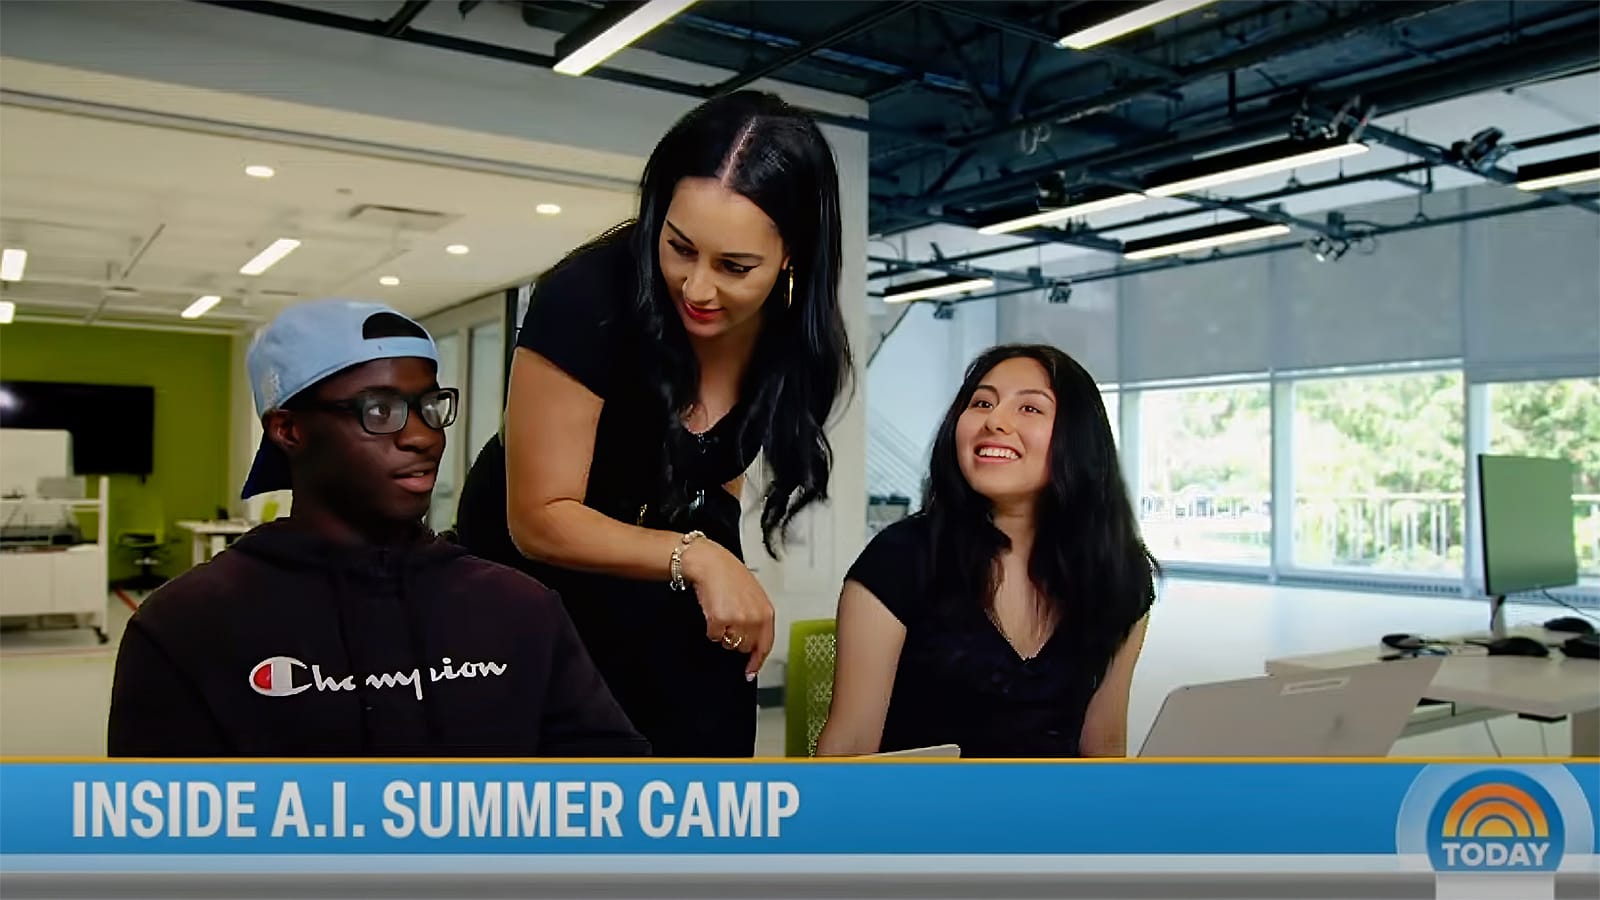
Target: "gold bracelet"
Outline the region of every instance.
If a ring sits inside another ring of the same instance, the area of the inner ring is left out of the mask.
[[[687,589],[687,585],[683,577],[682,568],[682,555],[688,545],[697,540],[705,537],[703,532],[696,530],[683,535],[680,544],[672,550],[670,562],[670,579],[669,583],[672,590],[682,591]]]

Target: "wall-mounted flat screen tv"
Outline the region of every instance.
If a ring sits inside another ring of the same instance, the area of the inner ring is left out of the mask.
[[[74,474],[82,475],[134,474],[144,476],[152,473],[155,393],[153,387],[0,380],[0,428],[66,430],[71,436]]]

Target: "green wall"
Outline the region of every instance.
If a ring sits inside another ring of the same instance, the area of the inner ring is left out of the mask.
[[[153,518],[163,519],[167,546],[159,572],[171,576],[190,567],[189,535],[173,526],[177,519],[213,519],[219,506],[228,506],[229,418],[231,343],[228,336],[71,325],[16,323],[0,326],[0,379],[150,386],[155,389],[154,471],[147,477],[112,475],[110,485],[110,577],[115,580],[137,572],[133,554],[114,546],[119,529],[149,529]]]

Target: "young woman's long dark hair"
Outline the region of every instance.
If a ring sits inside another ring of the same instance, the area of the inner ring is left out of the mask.
[[[1034,359],[1045,369],[1057,402],[1047,466],[1049,478],[1036,503],[1035,534],[1027,571],[1046,608],[1042,610],[1077,648],[1101,665],[1108,663],[1154,595],[1154,581],[1161,569],[1143,543],[1121,471],[1104,404],[1094,379],[1069,355],[1049,345],[1011,344],[985,350],[968,368],[962,386],[943,419],[933,445],[921,514],[927,518],[932,534],[931,561],[942,604],[949,613],[978,602],[991,609],[998,586],[1000,553],[1008,547],[1008,538],[994,525],[992,503],[972,488],[961,471],[956,442],[956,426],[985,375],[1002,362],[1015,358]]]
[[[792,518],[810,503],[826,499],[832,460],[825,429],[836,403],[853,379],[851,355],[838,299],[841,246],[838,174],[832,151],[814,121],[773,94],[741,90],[706,102],[682,117],[656,146],[641,176],[639,218],[609,231],[567,257],[571,259],[598,243],[628,241],[637,267],[638,290],[633,309],[639,353],[660,396],[666,434],[661,459],[662,487],[656,506],[669,522],[678,520],[690,505],[689,488],[674,470],[674,459],[684,459],[695,441],[682,417],[698,397],[699,366],[659,269],[657,242],[677,184],[684,178],[713,178],[754,203],[776,224],[790,259],[789,275],[780,275],[763,308],[761,333],[742,390],[734,437],[743,448],[760,448],[770,472],[760,517],[766,549],[776,556]]]

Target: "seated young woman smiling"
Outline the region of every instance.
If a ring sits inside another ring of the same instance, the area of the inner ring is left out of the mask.
[[[1128,695],[1160,569],[1141,540],[1096,382],[1080,365],[1056,347],[1006,344],[989,350],[974,361],[936,436],[922,509],[878,533],[848,572],[838,605],[835,684],[829,719],[819,738],[818,755],[854,755],[956,743],[966,758],[1125,756]]]

